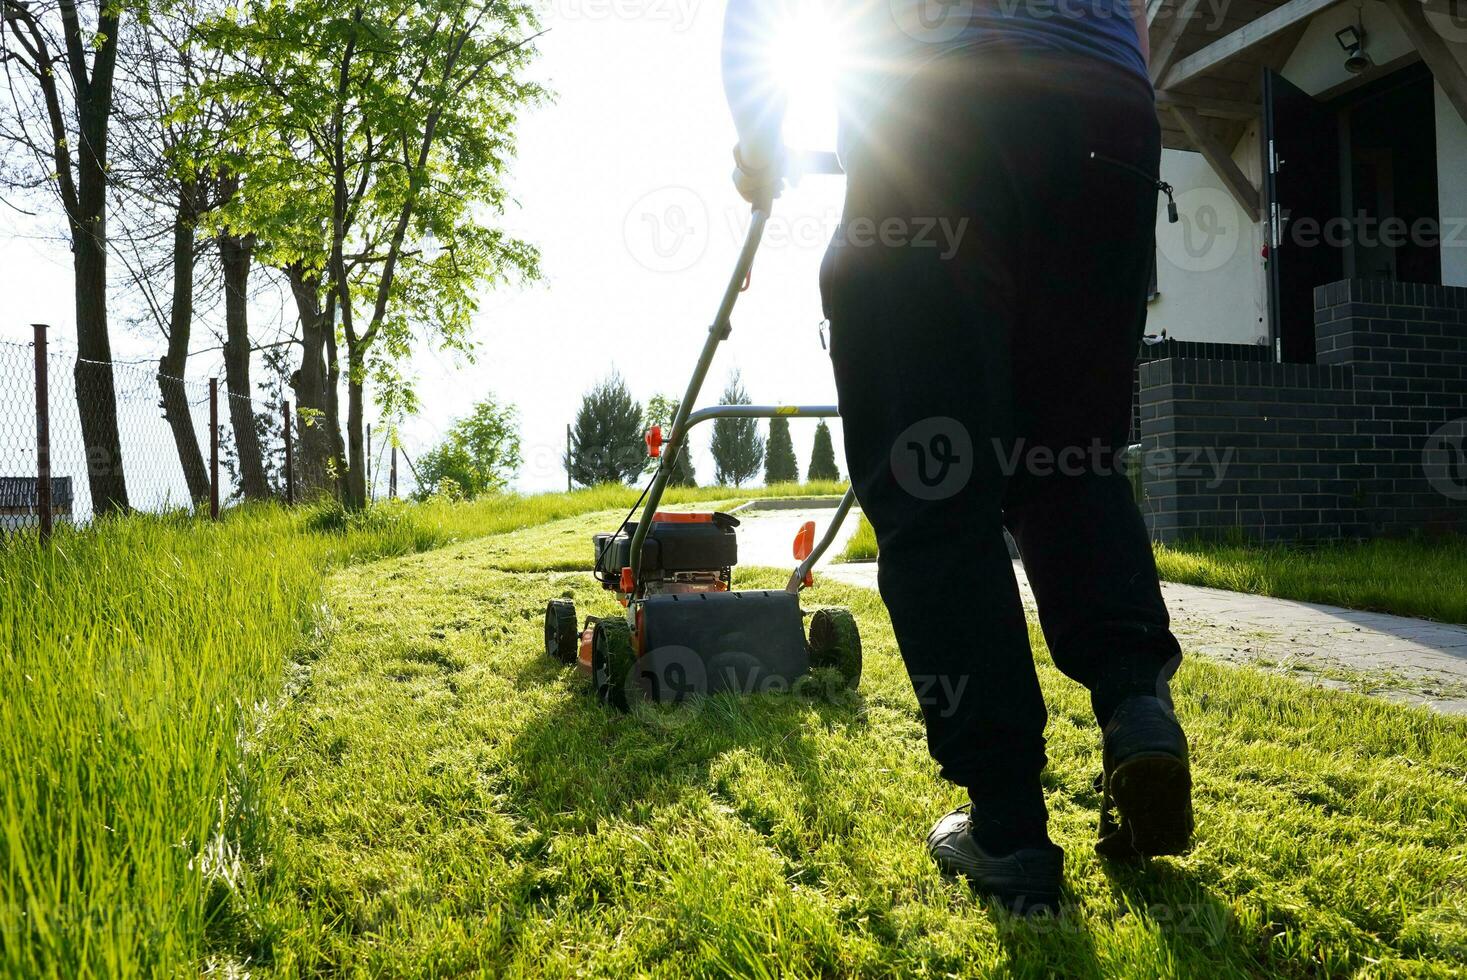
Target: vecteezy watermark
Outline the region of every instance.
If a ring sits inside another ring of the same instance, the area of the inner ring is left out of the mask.
[[[546,21],[580,21],[641,20],[669,23],[675,32],[685,31],[693,23],[701,5],[700,0],[551,0],[545,16]]]
[[[954,418],[940,416],[923,419],[903,430],[893,442],[890,452],[890,468],[897,483],[905,492],[918,499],[932,501],[950,498],[966,487],[972,475],[974,463],[974,451],[971,437],[966,427]]]
[[[1144,473],[1163,478],[1202,479],[1209,490],[1220,486],[1236,453],[1236,446],[1165,447],[1123,452],[1095,437],[1086,444],[1058,446],[1033,442],[1022,437],[1010,440],[992,437],[979,452],[991,452],[996,466],[984,470],[1008,479],[1020,474],[1039,478],[1126,475],[1138,468]],[[917,499],[931,501],[947,499],[965,490],[972,478],[977,458],[971,433],[959,420],[946,416],[927,417],[907,427],[893,440],[888,456],[893,478],[904,491]]]
[[[664,645],[642,654],[623,681],[623,693],[630,715],[649,726],[668,730],[681,728],[698,719],[706,709],[710,693],[730,693],[742,696],[768,694],[799,696],[832,704],[849,703],[858,696],[831,670],[810,671],[793,678],[768,670],[756,657],[744,651],[726,650],[705,655],[682,645]]]
[[[1428,436],[1423,448],[1422,457],[1423,470],[1433,489],[1449,499],[1458,501],[1467,500],[1467,418],[1458,418],[1449,421],[1435,430]]]
[[[1227,264],[1238,252],[1244,229],[1253,227],[1232,197],[1222,190],[1211,187],[1198,187],[1175,194],[1179,222],[1159,226],[1157,238],[1157,249],[1161,256],[1177,269],[1188,272],[1211,272]]]
[[[1398,248],[1408,245],[1424,248],[1451,247],[1467,247],[1467,220],[1459,217],[1421,217],[1410,221],[1396,216],[1376,217],[1362,210],[1348,216],[1338,216],[1322,221],[1309,215],[1284,222],[1284,240],[1289,244],[1310,248],[1322,245],[1334,248],[1357,246],[1367,248]]]
[[[1143,906],[1128,906],[1128,910],[1145,918],[1169,935],[1186,938],[1191,944],[1211,947],[1219,945],[1225,938],[1232,919],[1229,909],[1219,902],[1155,903]],[[1078,903],[1063,903],[1057,909],[1041,914],[1026,914],[1023,906],[1013,910],[1018,914],[1005,917],[997,926],[1000,933],[1014,935],[1021,933],[1030,935],[1087,934],[1091,928]]]
[[[656,189],[642,196],[628,210],[623,223],[623,236],[632,257],[645,268],[655,272],[679,272],[688,269],[700,259],[706,250],[710,235],[710,222],[707,208],[700,196],[687,187],[671,186]]]

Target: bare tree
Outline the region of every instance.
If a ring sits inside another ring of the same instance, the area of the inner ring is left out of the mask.
[[[73,253],[75,314],[79,355],[74,373],[93,507],[97,513],[126,510],[128,503],[119,436],[107,314],[107,197],[108,135],[121,20],[128,5],[121,0],[101,0],[82,10],[74,0],[0,0],[1,37],[0,56],[8,86],[8,99],[0,118],[0,141],[24,160],[18,174],[8,166],[2,171],[9,186],[31,189],[48,188],[58,196],[66,217]]]

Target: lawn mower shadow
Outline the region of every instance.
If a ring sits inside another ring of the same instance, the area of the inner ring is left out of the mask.
[[[522,669],[518,680],[523,687],[545,685],[563,677],[571,692],[520,730],[511,741],[510,755],[521,778],[516,781],[516,803],[528,813],[573,829],[589,829],[598,818],[618,817],[634,809],[640,813],[684,798],[690,786],[703,786],[716,793],[712,767],[729,752],[747,752],[786,771],[807,793],[818,794],[822,767],[807,733],[863,725],[864,698],[857,692],[814,683],[808,691],[737,696],[729,694],[693,698],[681,705],[636,704],[626,713],[598,702],[590,694],[587,681],[542,661]]]

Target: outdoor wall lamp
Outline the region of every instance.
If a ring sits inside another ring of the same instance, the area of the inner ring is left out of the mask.
[[[1344,65],[1345,69],[1352,74],[1360,74],[1372,65],[1365,51],[1367,36],[1362,21],[1355,25],[1346,27],[1336,32],[1336,39],[1347,55]]]

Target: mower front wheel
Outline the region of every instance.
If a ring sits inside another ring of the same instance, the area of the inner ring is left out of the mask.
[[[837,671],[847,689],[855,689],[859,684],[862,671],[862,653],[860,637],[856,621],[849,610],[841,607],[826,607],[814,611],[811,616],[809,631],[810,665],[812,669],[830,667]]]
[[[564,665],[576,662],[580,639],[580,632],[578,628],[574,604],[570,599],[558,598],[549,601],[545,615],[544,628],[545,648],[548,656]]]
[[[618,617],[600,620],[594,625],[592,637],[592,678],[597,699],[622,711],[630,710],[627,695],[627,680],[636,666],[630,626],[624,619]]]

